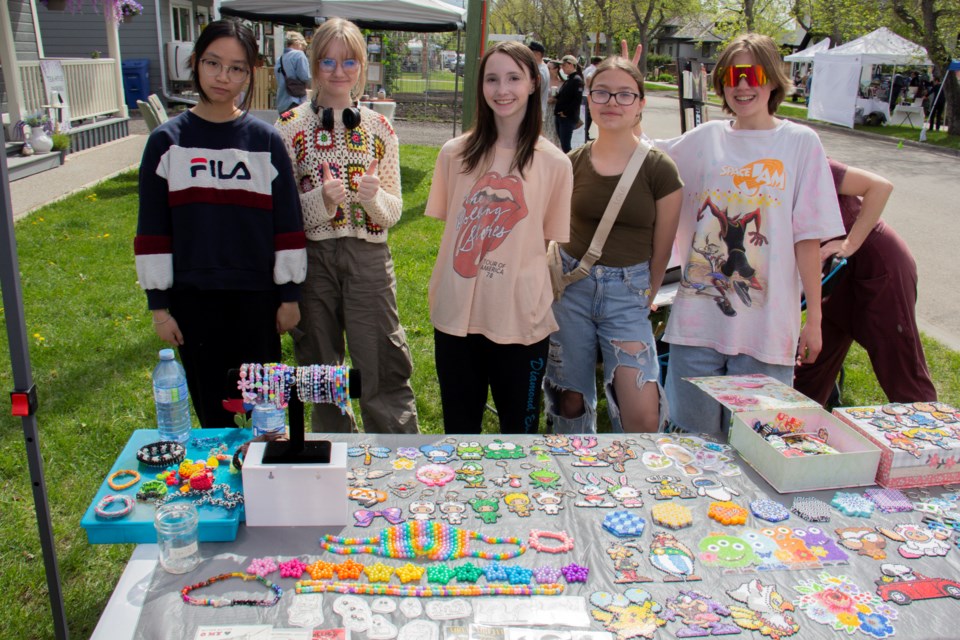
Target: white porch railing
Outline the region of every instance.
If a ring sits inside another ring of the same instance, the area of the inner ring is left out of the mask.
[[[121,110],[121,105],[117,104],[116,76],[113,58],[99,59],[59,59],[63,67],[67,90],[71,119],[75,121],[115,113]],[[33,113],[41,110],[47,101],[39,62],[19,62],[26,113]]]

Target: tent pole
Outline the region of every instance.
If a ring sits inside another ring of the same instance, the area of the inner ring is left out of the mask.
[[[453,128],[452,137],[457,137],[457,106],[459,91],[459,70],[461,50],[461,35],[462,31],[458,28],[457,33],[456,59],[454,64],[455,84],[455,88],[453,104]]]
[[[19,275],[19,269],[13,220],[13,210],[10,195],[8,166],[5,158],[0,164],[0,213],[3,219],[0,225],[0,285],[5,313],[8,339],[15,393],[35,392],[29,355]],[[38,527],[56,638],[63,640],[69,638],[45,480],[34,406],[21,418]],[[5,145],[5,132],[0,125],[0,144]]]

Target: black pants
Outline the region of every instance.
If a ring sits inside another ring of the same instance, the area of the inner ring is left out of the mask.
[[[556,116],[556,127],[561,149],[564,153],[568,153],[572,147],[572,135],[578,121],[578,117],[571,118],[559,116]]]
[[[276,315],[280,300],[276,292],[224,291],[174,291],[171,295],[170,313],[176,319],[185,343],[178,349],[187,377],[188,386],[194,408],[201,426],[207,428],[234,427],[233,414],[223,408],[222,401],[230,397],[239,397],[236,380],[227,380],[227,370],[239,367],[243,363],[257,363],[278,362],[281,357],[280,338],[276,330]]]
[[[454,336],[435,330],[435,360],[441,395],[445,433],[468,434],[479,434],[489,386],[498,414],[501,434],[538,433],[541,407],[542,385],[549,345],[548,338],[531,345],[498,344],[481,335],[471,334],[465,337]]]

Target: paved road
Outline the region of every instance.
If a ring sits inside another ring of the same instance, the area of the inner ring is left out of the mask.
[[[898,149],[896,143],[871,139],[863,136],[817,129],[828,155],[845,163],[870,170],[884,176],[894,184],[895,189],[883,215],[905,239],[911,248],[918,263],[920,282],[918,318],[922,331],[960,352],[960,221],[960,158],[906,146]],[[671,137],[680,133],[680,124],[676,99],[649,95],[644,113],[644,130],[653,137]],[[710,119],[724,117],[719,108],[710,108]]]

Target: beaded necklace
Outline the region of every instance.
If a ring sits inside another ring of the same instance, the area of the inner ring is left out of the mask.
[[[562,594],[565,588],[561,583],[542,584],[538,586],[501,584],[487,585],[417,586],[404,585],[308,581],[298,581],[295,586],[296,594],[331,592],[358,595],[378,595],[397,597],[469,597],[491,595],[518,596],[529,596],[538,595],[549,596]]]
[[[155,504],[159,507],[168,502],[179,499],[191,499],[195,506],[209,505],[231,510],[244,503],[244,496],[241,491],[231,492],[229,484],[223,483],[214,485],[208,490],[197,490],[193,489],[185,492],[177,491],[171,492],[157,500]],[[223,498],[214,497],[217,492],[222,492]]]
[[[341,555],[366,553],[383,557],[404,559],[415,558],[426,558],[430,560],[446,560],[467,557],[500,560],[515,558],[523,554],[527,548],[518,537],[500,537],[486,536],[478,532],[451,526],[444,522],[419,520],[413,520],[382,529],[378,536],[359,538],[325,535],[319,540],[322,549]],[[490,544],[512,544],[518,547],[514,550],[497,553],[469,549],[471,539]]]
[[[196,584],[184,587],[181,591],[183,601],[187,604],[197,606],[225,607],[230,606],[258,606],[269,607],[278,603],[282,595],[282,589],[262,576],[246,574],[239,572],[233,572],[218,575]],[[241,578],[244,582],[255,580],[261,583],[273,591],[273,598],[269,600],[233,599],[223,597],[203,598],[196,598],[189,595],[191,591],[211,585],[217,582],[224,581],[233,578]]]

